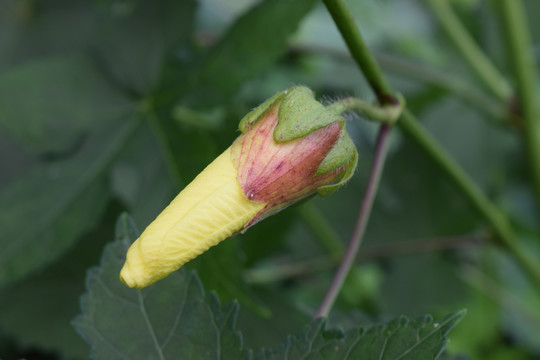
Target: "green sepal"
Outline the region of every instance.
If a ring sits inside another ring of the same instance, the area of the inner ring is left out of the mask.
[[[287,94],[288,90],[286,90],[276,94],[254,109],[243,117],[239,124],[239,130],[244,133],[254,124],[260,119],[262,118],[264,114],[272,108],[272,106],[282,100],[283,97]]]
[[[340,181],[334,184],[324,186],[317,188],[317,193],[321,196],[325,196],[331,194],[337,190],[347,182],[348,182],[353,175],[356,169],[358,160],[358,154],[356,149],[357,148],[353,146],[352,156],[347,163],[341,179]]]
[[[325,174],[338,168],[342,166],[348,162],[352,157],[353,153],[356,149],[354,144],[352,140],[349,136],[345,129],[342,129],[340,137],[336,143],[321,163],[318,168],[316,174],[319,175]]]
[[[326,108],[314,98],[314,94],[309,88],[302,86],[296,86],[285,91],[285,96],[280,105],[278,116],[279,121],[274,131],[274,140],[278,143],[288,142],[305,136],[316,130],[331,124],[337,122],[343,127],[345,123],[345,119],[331,109]]]

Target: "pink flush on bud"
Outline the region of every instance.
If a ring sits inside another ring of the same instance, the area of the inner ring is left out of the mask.
[[[249,200],[267,205],[245,226],[244,230],[262,219],[303,198],[316,192],[319,187],[330,184],[340,177],[346,165],[345,164],[323,174],[318,173],[319,166],[340,138],[343,128],[338,122],[331,123],[304,136],[294,140],[278,144],[273,137],[274,131],[278,123],[279,103],[272,107],[246,132],[237,139],[232,148],[233,163],[237,168],[238,173],[237,178],[244,194]]]

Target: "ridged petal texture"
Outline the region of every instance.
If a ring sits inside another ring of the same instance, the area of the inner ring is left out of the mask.
[[[145,230],[128,250],[126,262],[120,273],[121,280],[130,287],[143,288],[166,276],[211,247],[243,229],[247,222],[264,207],[265,203],[250,202],[243,194],[237,179],[237,169],[233,166],[230,147],[204,169],[169,205]]]
[[[238,180],[245,195],[249,200],[267,204],[247,225],[246,228],[287,206],[315,192],[319,187],[333,183],[344,170],[344,165],[323,174],[316,174],[319,166],[338,140],[342,130],[341,126],[336,122],[314,131],[303,137],[288,142],[278,143],[274,140],[273,133],[278,121],[278,106],[274,106],[258,121],[247,131],[238,138],[232,146],[233,161],[238,169]]]

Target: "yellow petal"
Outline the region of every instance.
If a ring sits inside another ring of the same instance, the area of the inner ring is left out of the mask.
[[[126,262],[120,273],[121,280],[130,287],[143,288],[175,271],[187,262],[218,243],[243,229],[244,225],[264,207],[266,203],[258,203],[248,200],[243,194],[237,179],[237,171],[231,159],[231,152],[229,148],[204,169],[169,205],[147,228],[128,250]]]

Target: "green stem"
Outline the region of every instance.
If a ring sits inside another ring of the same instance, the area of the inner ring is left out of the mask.
[[[409,110],[406,110],[403,115],[398,124],[403,131],[442,168],[443,168],[448,176],[459,188],[466,196],[473,205],[491,224],[500,238],[507,242],[515,242],[515,237],[511,228],[507,220],[494,204],[489,201],[478,187],[467,175],[464,171],[436,141],[431,136],[423,127],[422,128]]]
[[[523,122],[523,135],[533,182],[536,193],[538,207],[540,208],[540,110],[538,104],[540,100],[540,93],[537,82],[538,75],[531,46],[531,38],[528,29],[528,24],[523,5],[522,0],[498,0],[501,10],[501,17],[505,30],[509,51],[506,52],[510,55],[516,82],[519,107]]]
[[[518,241],[510,224],[505,216],[483,193],[480,189],[467,175],[463,170],[437,142],[420,126],[410,111],[406,110],[398,122],[401,129],[437,164],[447,175],[468,199],[471,204],[484,218],[492,227],[496,235],[495,239],[507,249],[523,267],[540,288],[540,267],[535,260],[523,247]]]
[[[443,28],[456,47],[468,63],[491,92],[505,103],[509,105],[513,93],[512,88],[503,76],[498,71],[482,50],[476,43],[453,11],[447,0],[426,0],[441,24]],[[514,1],[501,0],[505,2],[513,3]]]
[[[333,229],[328,223],[326,219],[316,207],[310,202],[308,202],[297,208],[300,215],[303,220],[309,227],[314,235],[319,239],[320,243],[329,254],[338,254],[342,255],[344,251],[344,247],[339,237]]]
[[[474,207],[492,227],[496,236],[521,265],[540,289],[540,266],[532,256],[527,252],[516,238],[512,228],[503,213],[493,204],[489,200],[459,166],[442,148],[417,122],[414,117],[409,111],[405,111],[397,123],[406,134],[422,148],[422,149],[450,178],[467,198]],[[375,92],[381,104],[395,103],[391,90],[374,58],[367,49],[350,13],[344,4],[342,0],[323,0],[339,29],[352,55],[355,59]]]
[[[383,75],[379,66],[367,47],[363,39],[359,30],[356,25],[353,17],[342,0],[323,0],[342,36],[351,54],[360,68],[366,79],[375,93],[381,105],[391,104],[395,104],[395,100],[391,89]]]
[[[339,114],[349,111],[353,111],[365,117],[369,120],[386,123],[392,125],[395,123],[400,116],[405,106],[405,101],[401,95],[397,95],[395,103],[387,104],[379,106],[380,105],[374,105],[361,99],[352,97],[342,99],[335,102],[328,106],[327,109],[335,112]]]

